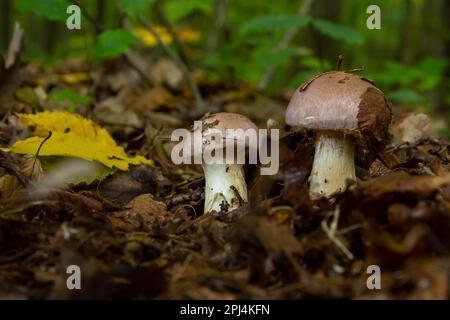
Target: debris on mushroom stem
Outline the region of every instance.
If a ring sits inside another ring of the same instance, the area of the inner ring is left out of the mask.
[[[354,145],[351,139],[345,136],[341,133],[325,132],[321,132],[316,135],[315,152],[313,166],[309,180],[310,184],[310,193],[313,198],[323,196],[328,197],[334,193],[343,191],[346,186],[347,180],[356,180],[354,161]]]
[[[202,151],[214,151],[214,155],[221,154],[223,158],[213,162],[204,160],[202,165],[205,176],[205,198],[204,213],[209,212],[214,210],[218,212],[225,212],[233,210],[239,207],[248,201],[247,192],[247,188],[244,171],[244,167],[246,156],[250,159],[250,153],[255,153],[258,145],[258,128],[254,123],[244,116],[238,114],[222,112],[214,114],[203,118],[202,123],[203,146]],[[234,152],[236,148],[237,153]]]
[[[247,188],[245,180],[243,165],[235,164],[204,164],[203,167],[206,182],[205,187],[205,202],[204,211],[209,212],[214,210],[218,212],[223,211],[230,211],[239,207],[248,200],[247,193]]]
[[[382,147],[387,136],[387,131],[391,118],[391,110],[382,91],[375,87],[372,82],[351,73],[340,71],[331,71],[318,75],[299,87],[295,92],[290,101],[286,111],[286,123],[292,126],[317,132],[315,153],[313,167],[310,177],[310,198],[328,197],[334,193],[344,191],[347,179],[355,180],[355,152],[358,159],[368,159],[364,162],[371,162],[371,158],[367,156],[372,149]]]

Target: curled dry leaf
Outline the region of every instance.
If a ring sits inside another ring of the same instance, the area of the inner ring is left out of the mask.
[[[150,71],[150,75],[154,83],[160,85],[166,85],[172,89],[179,90],[181,87],[183,79],[183,74],[179,68],[172,60],[165,59],[161,59],[151,66]]]
[[[18,159],[18,164],[9,164],[9,166],[17,166],[15,170],[15,174],[5,174],[0,176],[0,199],[3,200],[11,198],[16,192],[22,190],[26,185],[23,184],[23,181],[39,181],[43,176],[43,170],[40,161],[35,157],[31,155],[25,155]]]
[[[405,143],[414,144],[421,140],[429,137],[431,133],[431,120],[426,114],[414,112],[415,113],[404,113],[396,116],[393,121],[389,129],[390,133],[392,136],[392,143],[395,145],[399,145]]]
[[[157,86],[144,92],[137,97],[129,106],[130,109],[138,112],[151,111],[155,111],[162,107],[165,107],[170,109],[176,107],[179,101],[165,88],[161,86]]]
[[[367,202],[374,201],[390,194],[414,194],[422,197],[426,197],[435,192],[440,188],[450,183],[450,172],[443,176],[412,176],[404,172],[399,172],[395,173],[392,173],[367,181],[361,183],[362,199]]]

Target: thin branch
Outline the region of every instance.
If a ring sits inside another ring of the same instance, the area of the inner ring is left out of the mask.
[[[288,47],[299,30],[298,26],[288,29],[275,49],[284,49]],[[273,77],[275,73],[276,69],[274,66],[271,66],[266,69],[257,86],[258,89],[262,90],[266,89],[268,85]],[[312,4],[314,0],[303,0],[303,1],[298,13],[299,17],[303,17],[308,15]]]
[[[339,71],[343,61],[343,55],[339,54],[336,65],[336,71]]]
[[[138,65],[133,57],[130,52],[125,52],[124,54],[123,52],[123,57],[126,63],[138,73],[141,78],[142,78],[146,85],[150,86],[148,87],[153,87],[153,82],[150,78]]]
[[[210,33],[208,37],[207,44],[207,48],[206,52],[209,53],[215,52],[218,46],[221,33],[225,25],[227,12],[227,0],[214,0],[214,27]]]
[[[193,79],[187,66],[175,52],[168,46],[163,42],[159,35],[145,18],[143,15],[139,15],[139,19],[141,23],[155,38],[157,40],[158,44],[166,53],[178,66],[181,70],[191,89],[194,95],[198,109],[202,111],[205,109],[204,102],[199,89]]]
[[[5,69],[8,69],[12,67],[15,63],[21,51],[23,43],[23,30],[18,22],[15,22],[13,35],[8,48],[4,63]]]
[[[352,252],[338,239],[336,235],[338,232],[338,224],[340,212],[340,208],[338,205],[332,213],[332,217],[333,219],[329,226],[326,221],[328,217],[324,218],[321,223],[322,228],[327,235],[330,240],[342,251],[349,260],[353,260],[354,256]]]
[[[179,38],[177,33],[176,32],[168,19],[162,6],[163,6],[162,0],[160,0],[155,3],[154,7],[155,13],[159,19],[159,21],[163,27],[165,27],[171,37],[172,37],[173,43],[179,53],[181,60],[185,62],[186,66],[189,66],[189,62],[187,58],[187,56],[185,52],[185,49]]]
[[[52,131],[49,131],[48,135],[46,136],[40,144],[34,158],[33,164],[30,173],[29,179],[31,179],[34,171],[35,165],[39,155],[41,149],[44,144],[52,135]]]
[[[146,74],[143,70],[141,70],[129,53],[125,52],[122,56],[127,64],[138,73],[145,83],[147,85],[151,87],[153,86],[153,82],[152,81]],[[104,29],[102,25],[98,23],[98,22],[95,18],[90,15],[88,11],[84,9],[84,7],[80,5],[78,1],[74,0],[72,2],[80,7],[81,10],[83,14],[87,21],[89,21],[95,29],[95,30],[97,34],[101,33]]]

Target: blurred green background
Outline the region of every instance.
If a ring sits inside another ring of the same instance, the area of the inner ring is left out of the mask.
[[[209,81],[216,83],[246,84],[273,93],[293,88],[317,72],[334,69],[338,53],[344,56],[343,69],[347,70],[365,66],[364,77],[374,80],[377,84],[401,110],[421,110],[447,122],[450,118],[449,70],[450,38],[449,27],[450,1],[442,0],[338,0],[268,1],[244,0],[51,0],[1,0],[1,39],[0,48],[4,52],[9,41],[15,21],[19,21],[25,31],[25,49],[22,58],[43,65],[52,65],[69,57],[88,59],[92,63],[98,63],[102,59],[121,54],[127,49],[138,48],[149,54],[161,54],[161,50],[151,43],[151,35],[139,33],[139,14],[144,15],[157,29],[161,36],[187,63],[191,69],[200,72]],[[69,4],[79,4],[82,9],[81,30],[68,30],[65,25],[68,15],[65,10]],[[381,8],[381,30],[370,30],[366,27],[367,7],[374,4]]]

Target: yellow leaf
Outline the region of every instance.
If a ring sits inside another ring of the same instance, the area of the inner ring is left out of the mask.
[[[78,73],[73,73],[58,75],[57,77],[64,82],[68,83],[69,84],[75,84],[89,80],[89,74],[85,72],[80,72]]]
[[[153,34],[146,29],[144,28],[135,28],[135,34],[138,39],[140,39],[143,44],[148,47],[152,47],[157,45],[157,41]],[[161,39],[165,44],[169,44],[173,41],[172,37],[165,28],[158,26],[153,26],[154,29]]]
[[[152,34],[152,33],[145,28],[135,28],[134,32],[137,38],[142,42],[144,46],[151,47],[156,46],[157,42],[156,38]],[[180,41],[187,42],[197,42],[200,38],[200,33],[194,29],[186,28],[176,33]],[[173,40],[171,35],[165,27],[159,26],[153,26],[154,30],[160,37],[162,41],[166,44],[170,44]]]
[[[200,33],[196,30],[190,28],[186,28],[179,31],[178,34],[179,39],[184,42],[195,42],[199,40],[200,38]]]
[[[110,168],[116,167],[121,170],[128,170],[129,164],[137,165],[142,164],[152,164],[152,161],[140,156],[129,158],[122,147],[118,146],[106,130],[101,127],[90,120],[69,112],[54,111],[52,112],[47,111],[34,114],[17,114],[25,126],[33,128],[33,132],[36,136],[18,141],[11,147],[10,151],[21,154],[36,154],[40,145],[42,145],[38,155],[45,156],[64,156],[77,157],[93,161],[97,161]],[[52,134],[49,139],[42,144],[44,140],[48,135],[50,130]]]

